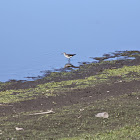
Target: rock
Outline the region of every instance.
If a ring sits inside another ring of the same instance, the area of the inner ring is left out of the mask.
[[[18,131],[25,130],[23,128],[16,127],[14,128]]]
[[[109,116],[110,115],[106,112],[101,112],[103,113],[99,113],[94,116],[97,117],[108,118]]]

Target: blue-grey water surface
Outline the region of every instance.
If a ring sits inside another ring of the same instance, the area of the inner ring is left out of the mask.
[[[88,57],[94,57],[101,56],[105,53],[113,52],[117,50],[140,50],[140,20],[139,16],[140,10],[140,0],[87,0],[89,1],[81,0],[26,0],[22,1],[16,0],[4,0],[0,2],[0,58],[1,62],[0,69],[0,81],[6,81],[10,79],[22,80],[27,79],[24,77],[35,77],[39,75],[42,75],[41,71],[50,70],[63,67],[67,63],[67,59],[60,53],[65,52],[70,53],[74,53],[78,54],[71,59],[71,63],[74,65],[78,65],[78,62],[89,61],[89,62],[94,61]]]

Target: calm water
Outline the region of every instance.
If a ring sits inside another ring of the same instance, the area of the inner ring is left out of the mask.
[[[54,1],[46,0],[41,1],[37,0],[26,0],[22,1],[16,0],[8,0],[6,1],[0,1],[0,48],[0,58],[1,62],[0,71],[0,81],[5,81],[12,79],[22,80],[27,79],[24,77],[35,77],[39,75],[42,75],[41,71],[52,70],[58,68],[62,68],[67,63],[67,59],[60,53],[64,52],[71,53],[76,53],[77,55],[72,58],[71,63],[74,65],[78,65],[78,62],[89,61],[89,62],[94,61],[88,57],[93,57],[100,56],[106,53],[112,52],[118,50],[140,50],[140,17],[139,19],[140,7],[139,9],[140,1],[138,0],[113,0],[100,0],[96,1],[92,0],[84,1],[86,0],[52,0]]]

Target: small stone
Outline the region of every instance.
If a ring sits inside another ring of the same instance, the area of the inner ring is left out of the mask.
[[[80,111],[84,111],[84,107],[83,109],[80,109]]]
[[[108,118],[109,116],[110,115],[106,112],[101,112],[103,113],[99,113],[94,116],[97,117]]]
[[[18,131],[21,131],[25,129],[17,127],[16,127],[14,128]]]

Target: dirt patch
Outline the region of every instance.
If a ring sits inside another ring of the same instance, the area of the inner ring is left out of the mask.
[[[51,109],[59,108],[70,105],[82,103],[87,103],[89,104],[94,101],[103,99],[107,98],[111,96],[117,96],[125,94],[129,94],[136,91],[140,90],[140,81],[130,81],[132,82],[127,82],[113,83],[110,85],[105,84],[99,85],[95,87],[92,87],[84,89],[80,89],[72,90],[68,92],[63,93],[63,95],[62,96],[60,92],[59,94],[60,94],[59,96],[43,98],[34,99],[34,100],[23,101],[19,103],[9,104],[5,106],[0,106],[0,116],[3,115],[1,116],[8,114],[13,114],[23,112],[29,111],[28,112],[36,110],[41,110],[43,111]]]

